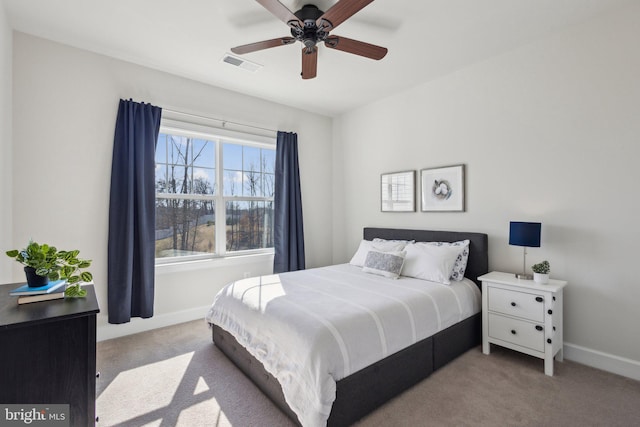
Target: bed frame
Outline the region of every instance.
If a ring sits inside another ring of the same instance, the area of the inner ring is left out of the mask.
[[[481,342],[481,312],[411,346],[336,382],[336,396],[328,422],[328,426],[348,426],[428,376],[433,372]],[[424,241],[440,241],[451,242],[470,239],[470,254],[465,276],[472,280],[481,288],[478,277],[488,272],[488,235],[480,233],[419,230],[376,228],[364,228],[364,238],[369,241],[375,238]],[[276,378],[265,370],[262,364],[246,351],[232,336],[217,325],[212,326],[214,344],[271,399],[275,404],[293,420],[299,424],[297,417],[287,404],[279,383]]]

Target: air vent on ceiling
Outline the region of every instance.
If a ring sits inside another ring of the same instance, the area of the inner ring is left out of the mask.
[[[226,53],[222,59],[223,62],[230,64],[248,71],[255,72],[262,68],[264,66],[233,55]]]

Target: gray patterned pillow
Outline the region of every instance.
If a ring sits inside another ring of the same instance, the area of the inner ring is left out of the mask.
[[[458,246],[463,247],[462,252],[458,256],[453,267],[452,272],[450,278],[452,280],[459,281],[463,280],[468,260],[469,252],[469,248],[470,240],[462,240],[464,241],[450,242],[425,242],[429,245],[440,246]]]
[[[367,253],[372,250],[383,252],[402,251],[406,245],[406,241],[374,241],[362,240],[356,252],[349,263],[359,267],[363,267]]]
[[[376,251],[369,251],[366,256],[362,271],[368,273],[375,274],[390,278],[397,279],[400,275],[405,259],[405,252],[403,251],[382,252]]]

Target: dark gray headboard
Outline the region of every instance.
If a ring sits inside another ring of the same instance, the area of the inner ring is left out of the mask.
[[[480,282],[477,278],[482,275],[488,272],[488,235],[483,233],[444,231],[379,228],[365,227],[363,233],[364,239],[369,240],[376,238],[391,240],[395,239],[400,240],[414,240],[420,242],[438,241],[447,242],[452,242],[469,239],[470,241],[470,251],[465,276],[474,281],[478,286],[482,286]]]

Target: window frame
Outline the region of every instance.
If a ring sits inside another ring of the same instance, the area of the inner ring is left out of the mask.
[[[157,201],[159,193],[162,199],[213,200],[215,208],[215,249],[213,254],[203,254],[155,258],[155,266],[161,265],[185,263],[208,260],[231,258],[251,255],[274,254],[274,248],[261,248],[227,252],[226,247],[226,203],[233,201],[274,201],[274,197],[253,196],[224,196],[224,170],[223,143],[230,143],[276,151],[276,136],[259,135],[167,118],[162,118],[159,133],[203,139],[214,143],[215,157],[215,176],[214,195],[194,194],[182,195],[182,194],[154,192],[154,196]],[[274,175],[275,173],[275,160],[274,162]]]

